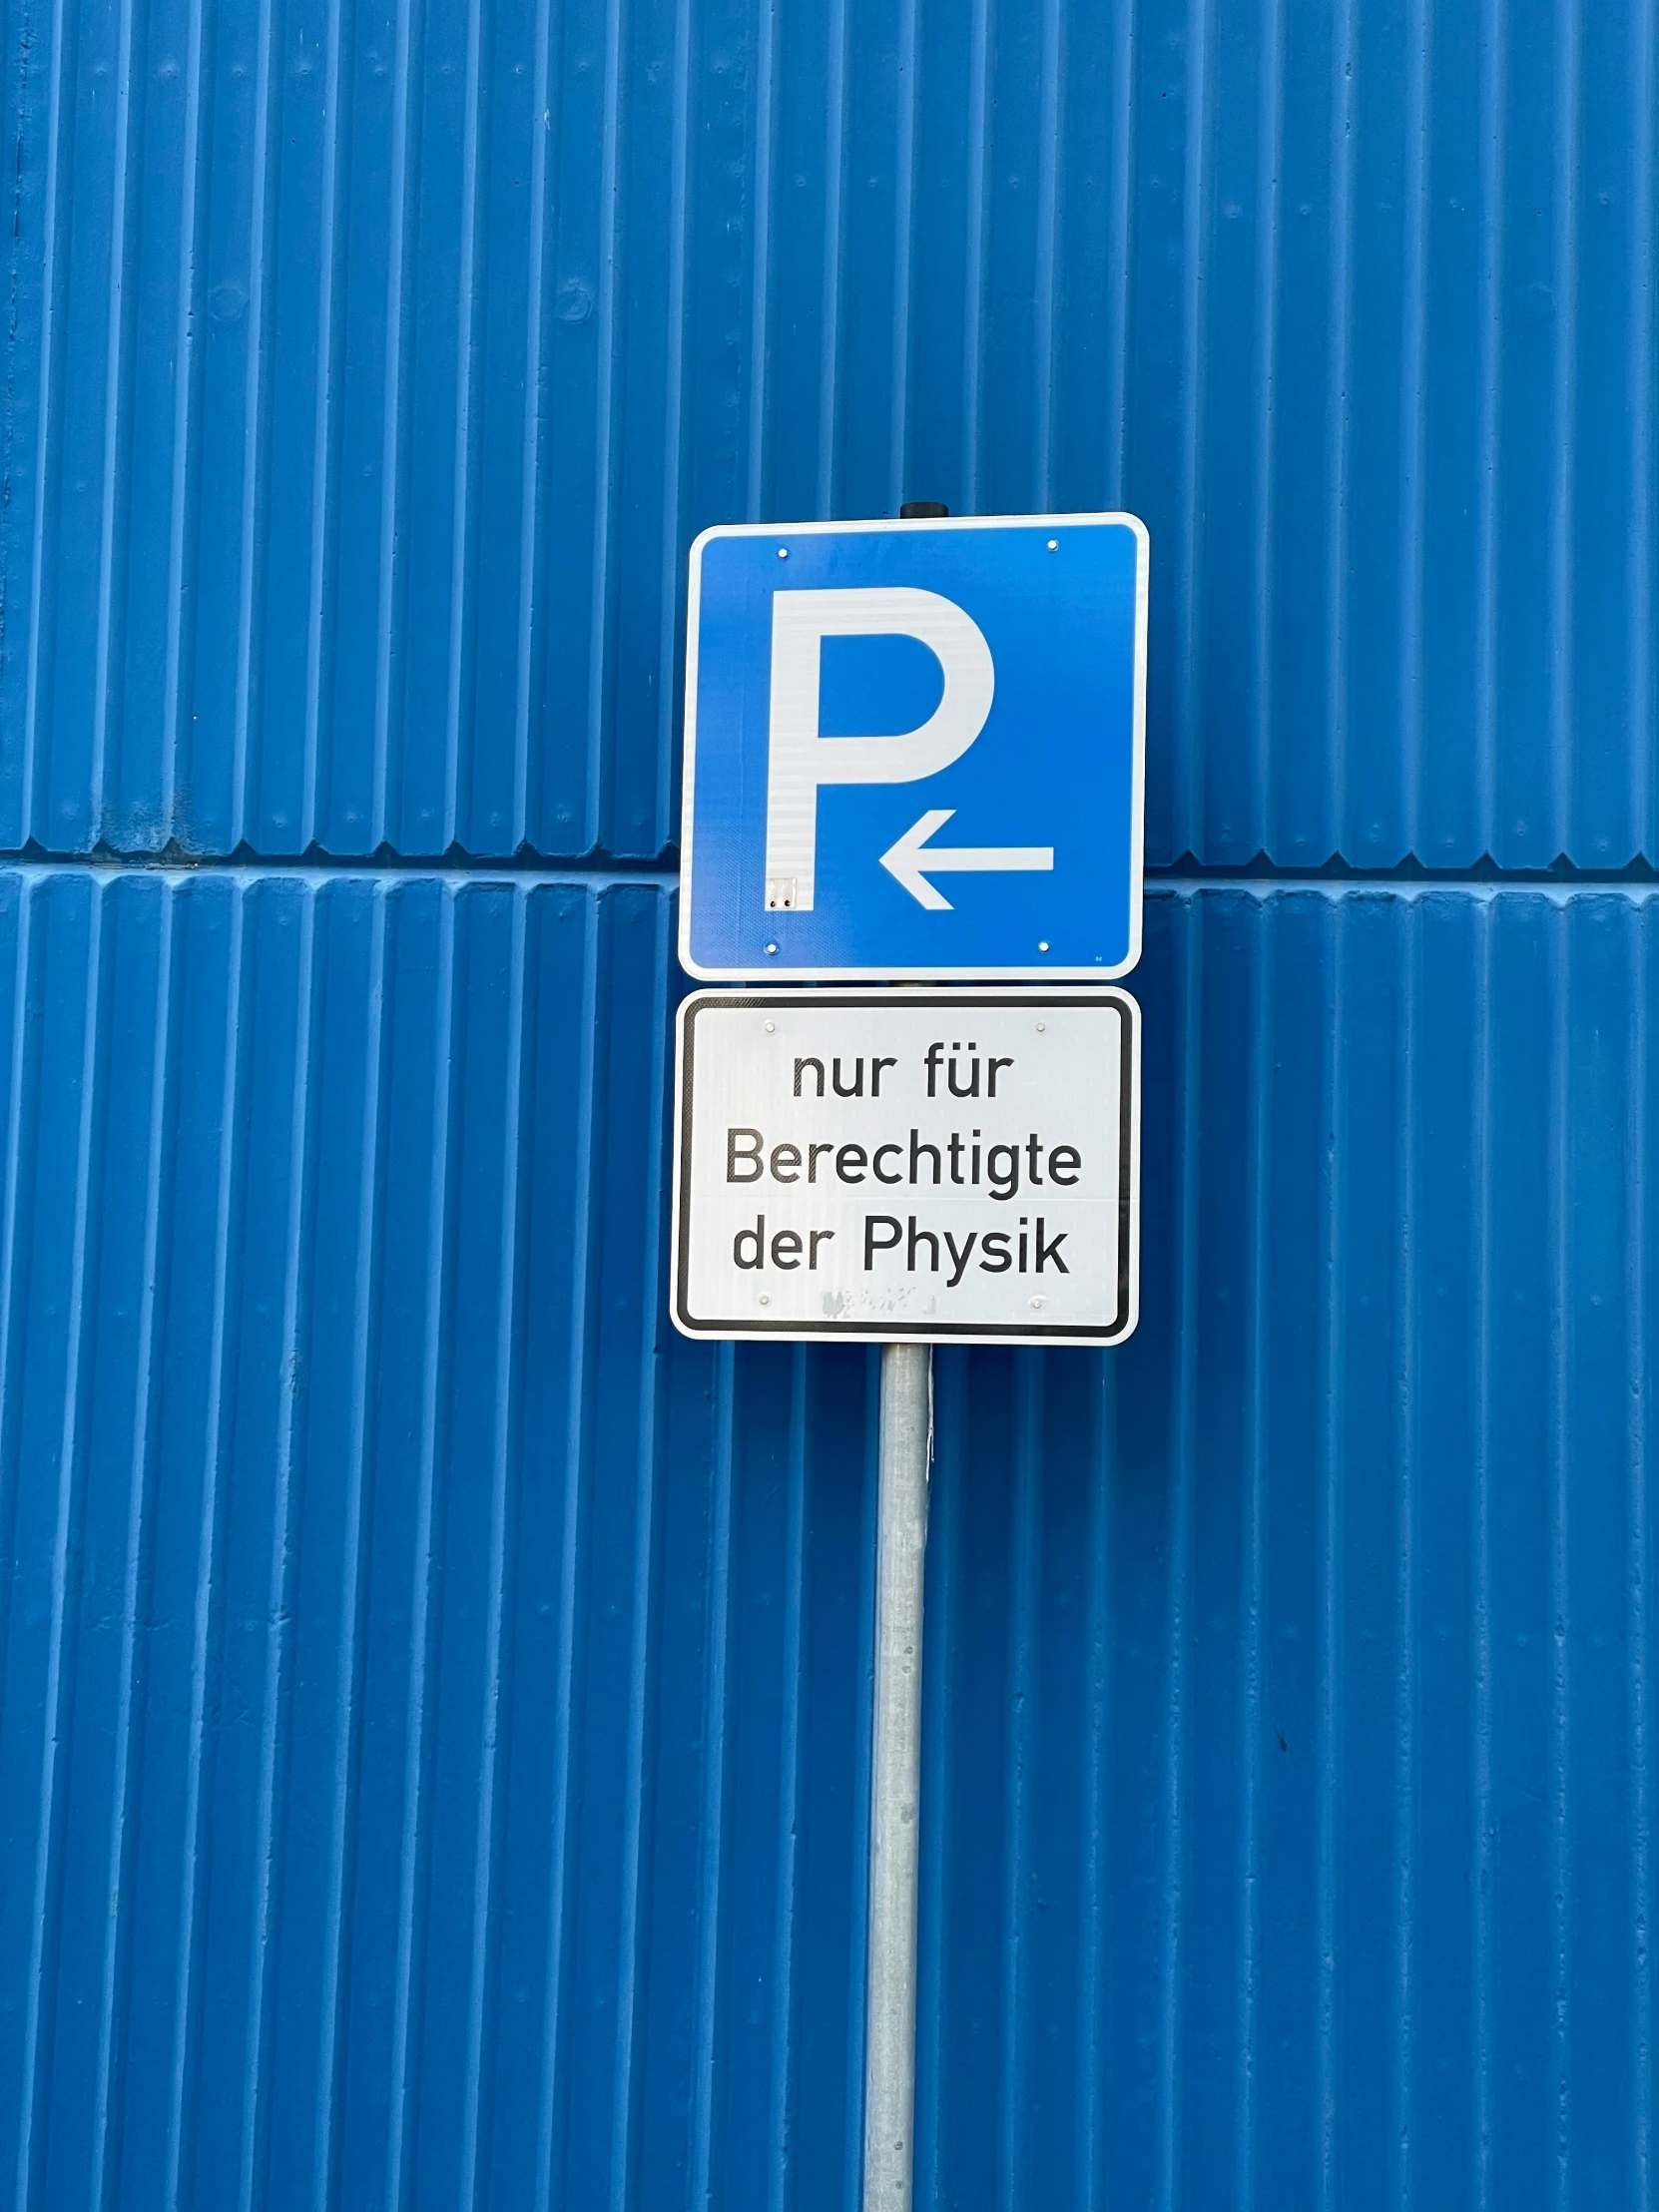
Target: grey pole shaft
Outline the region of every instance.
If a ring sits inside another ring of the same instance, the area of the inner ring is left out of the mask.
[[[864,2212],[910,2212],[912,2188],[923,1599],[930,1428],[931,1347],[897,1342],[883,1347],[879,1422],[878,1525],[868,1905],[863,2193]]]

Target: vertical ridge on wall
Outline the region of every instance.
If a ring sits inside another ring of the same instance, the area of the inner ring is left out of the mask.
[[[1552,1943],[1555,1971],[1552,2064],[1555,2080],[1555,2158],[1558,2171],[1567,2165],[1572,2129],[1569,2062],[1571,1932],[1567,1901],[1571,1893],[1572,1851],[1568,1797],[1570,1743],[1574,1735],[1567,1639],[1573,1612],[1569,1593],[1568,1420],[1567,1323],[1570,1275],[1567,1214],[1569,1102],[1564,942],[1556,935],[1547,980],[1551,1054],[1549,1111],[1551,1138],[1548,1180],[1549,1281],[1551,1322],[1548,1460],[1550,1530],[1549,1595],[1553,1645],[1549,1700],[1552,1765],[1549,1869],[1553,1885]]]
[[[276,1830],[290,1669],[297,1406],[291,1400],[279,1415],[272,1503],[272,1538],[255,1827],[256,1896],[250,1940],[247,2054],[243,2092],[242,2144],[237,2196],[238,2212],[250,2212],[263,2185],[270,2061],[270,1959],[280,1923],[274,1879]],[[315,909],[305,908],[299,924],[289,1156],[295,1163],[281,1257],[280,1338],[282,1368],[292,1376],[301,1342],[301,1270],[305,1214],[314,1186],[311,1171],[315,1141],[315,1095],[309,1080],[314,1057]]]
[[[548,1871],[550,1906],[534,2173],[537,2206],[558,2202],[556,2174],[561,2120],[555,2101],[562,2076],[560,2037],[567,2016],[566,1945],[572,1914],[573,1732],[576,1720],[581,1513],[594,1381],[588,1322],[594,1304],[595,1258],[592,1230],[597,1070],[595,1050],[600,972],[596,911],[583,915],[581,994],[570,1153],[574,1170],[570,1204],[568,1308],[568,1389],[563,1436],[566,1482],[559,1536],[559,1632],[551,1722],[553,1757],[552,1856]]]
[[[1655,588],[1652,502],[1638,499],[1630,521],[1627,571],[1629,606],[1624,624],[1634,725],[1639,729],[1652,728],[1655,704],[1654,681],[1655,642],[1659,627],[1659,594]],[[1636,63],[1631,71],[1632,131],[1631,172],[1638,180],[1655,177],[1655,120],[1659,113],[1659,25],[1650,11],[1636,29]],[[1659,839],[1659,779],[1655,776],[1654,747],[1635,746],[1629,763],[1632,807],[1636,822],[1656,825],[1651,834]],[[1655,193],[1638,193],[1630,228],[1628,282],[1647,280],[1640,275],[1654,265]],[[1654,483],[1655,451],[1651,411],[1637,403],[1629,409],[1629,474],[1638,486]],[[1655,335],[1651,318],[1633,316],[1629,329],[1629,389],[1636,394],[1652,390]]]
[[[1344,960],[1347,912],[1341,907],[1320,915],[1325,989],[1318,994],[1322,1118],[1330,1124],[1319,1194],[1324,1229],[1319,1264],[1325,1294],[1319,1332],[1320,1410],[1313,1463],[1318,1488],[1314,1513],[1315,1568],[1319,1590],[1314,1671],[1316,1782],[1314,1812],[1314,1935],[1318,1959],[1312,1998],[1315,2062],[1312,2098],[1317,2128],[1315,2170],[1316,2199],[1325,2207],[1337,2202],[1336,2141],[1339,2021],[1335,2018],[1337,1926],[1345,1737],[1341,1682],[1347,1650],[1344,1500],[1340,1479],[1347,1410],[1339,1303],[1347,1289],[1348,1195],[1338,1164],[1349,1154],[1348,1076],[1350,1039],[1345,1033]]]
[[[439,1368],[443,1358],[455,1222],[450,1140],[457,1064],[452,1045],[456,992],[453,902],[443,902],[432,992],[436,1013],[430,1138],[431,1150],[425,1278],[418,1341],[422,1349],[415,1406],[416,1468],[409,1630],[411,1654],[404,1725],[404,1760],[396,1884],[396,1918],[385,2195],[391,2205],[404,2202],[403,2171],[410,2154],[409,2080],[417,1950],[417,1883],[423,1888],[426,1829],[432,1810],[427,1782],[428,1678],[432,1663],[434,1587],[439,1548],[435,1537],[436,1463],[440,1445]]]
[[[132,1880],[133,1809],[141,1782],[136,1755],[140,1736],[134,1725],[141,1680],[141,1608],[154,1514],[157,1278],[160,1263],[163,1107],[174,1049],[173,929],[165,925],[158,932],[154,1070],[148,1100],[148,1135],[145,1158],[139,1327],[136,1347],[133,1439],[122,1573],[121,1639],[112,1761],[113,1782],[108,1854],[112,1889],[118,1900]],[[100,2203],[106,2201],[112,2164],[111,2122],[119,2096],[121,2053],[118,2025],[130,1998],[131,1943],[124,1942],[122,1918],[114,1915],[104,1934],[93,2117],[91,2168]]]
[[[233,1266],[233,1222],[243,1195],[249,1123],[244,1114],[247,1036],[242,1016],[245,979],[244,908],[239,900],[228,917],[227,988],[218,1170],[214,1185],[210,1327],[203,1428],[202,1502],[191,1605],[187,1724],[183,1748],[185,1788],[181,1893],[174,1985],[177,1993],[168,2081],[164,2184],[168,2202],[178,2202],[182,2176],[193,2158],[200,2077],[203,1989],[201,1894],[217,1745],[209,1724],[210,1678],[222,1658],[216,1629],[223,1618],[225,1481],[236,1392],[226,1382],[228,1342],[242,1281]],[[188,1530],[180,1530],[182,1554],[188,1555]]]
[[[800,1756],[801,1752],[800,1670],[806,1593],[804,1543],[808,1351],[793,1347],[788,1434],[787,1497],[781,1561],[783,1579],[778,1803],[776,1813],[781,1860],[770,1975],[775,1995],[767,2068],[767,2145],[771,2198],[783,2199],[790,2176],[794,2095],[792,2058],[798,2018],[798,1999],[791,1948],[799,1865]]]
[[[1507,20],[1500,10],[1491,10],[1489,23],[1483,19],[1477,68],[1478,167],[1469,181],[1480,194],[1483,220],[1478,250],[1479,332],[1476,339],[1479,381],[1473,409],[1478,456],[1476,488],[1477,518],[1472,550],[1475,648],[1470,684],[1475,730],[1472,791],[1454,794],[1444,822],[1437,825],[1444,849],[1454,849],[1472,802],[1473,820],[1483,826],[1493,821],[1497,801],[1499,742],[1497,569],[1499,557],[1501,285],[1501,238],[1496,213],[1503,206],[1506,153],[1502,103],[1506,57]]]
[[[1084,1654],[1087,1707],[1083,1770],[1087,1779],[1082,1810],[1079,1864],[1083,1952],[1081,2031],[1099,2048],[1104,2016],[1105,1894],[1102,1816],[1110,1718],[1105,1660],[1108,1628],[1106,1577],[1105,1510],[1110,1466],[1108,1440],[1113,1424],[1114,1379],[1109,1366],[1098,1377],[1098,1402],[1091,1445],[1091,1506],[1085,1544]],[[1110,2144],[1104,2083],[1099,2069],[1092,2069],[1078,2101],[1078,2178],[1083,2202],[1092,2204],[1103,2194]]]
[[[468,1986],[458,2197],[467,2206],[478,2202],[484,2090],[483,2067],[497,1953],[494,1903],[499,1845],[497,1814],[511,1480],[519,1437],[519,1356],[523,1329],[518,1226],[522,1210],[525,1004],[525,920],[522,902],[514,910],[507,992],[511,1012],[502,1100],[504,1158],[508,1165],[502,1192],[500,1280],[504,1325],[499,1329],[494,1380],[495,1421],[491,1455],[479,1799],[475,1834],[472,1937]]]
[[[1411,2067],[1414,1989],[1409,1932],[1414,1924],[1414,1810],[1418,1722],[1414,1679],[1420,1634],[1417,1603],[1421,1395],[1418,1384],[1421,1286],[1409,1215],[1420,1202],[1418,1148],[1419,1008],[1422,961],[1420,910],[1407,916],[1401,953],[1399,1050],[1404,1092],[1397,1115],[1394,1179],[1403,1218],[1395,1228],[1390,1322],[1394,1448],[1400,1461],[1396,1515],[1397,1566],[1392,1600],[1405,1667],[1396,1670],[1388,1718],[1392,1739],[1389,1809],[1395,1859],[1390,1904],[1392,1924],[1387,1985],[1394,2013],[1387,2110],[1395,2152],[1388,2179],[1401,2196],[1409,2183],[1404,2149],[1414,2136]]]
[[[459,842],[463,742],[461,702],[471,671],[473,634],[466,575],[476,565],[474,480],[475,438],[473,392],[479,293],[478,184],[481,87],[481,0],[473,0],[467,11],[460,212],[460,256],[456,346],[454,522],[448,623],[449,661],[445,694],[446,774],[443,840],[446,849]]]
[[[1177,406],[1175,510],[1179,517],[1172,594],[1178,627],[1175,654],[1175,762],[1178,781],[1172,807],[1181,830],[1171,849],[1188,851],[1194,844],[1198,810],[1190,784],[1198,716],[1193,691],[1202,579],[1198,566],[1198,520],[1201,498],[1200,432],[1203,404],[1204,310],[1209,292],[1204,280],[1205,238],[1202,220],[1210,166],[1209,63],[1210,0],[1192,0],[1184,45],[1185,75],[1179,91],[1188,124],[1181,154],[1182,173]]]
[[[1406,219],[1401,258],[1402,324],[1400,347],[1399,400],[1400,477],[1397,508],[1399,622],[1397,652],[1399,672],[1403,802],[1409,822],[1422,821],[1424,756],[1423,621],[1423,548],[1426,490],[1424,467],[1424,391],[1426,367],[1428,181],[1426,144],[1433,57],[1428,0],[1411,0],[1405,35],[1403,185]]]
[[[1648,1276],[1643,1209],[1653,1185],[1648,1181],[1648,1126],[1642,1104],[1654,1095],[1651,1057],[1653,960],[1645,935],[1637,953],[1632,1098],[1626,1125],[1625,1217],[1639,1224],[1626,1263],[1628,1377],[1624,1443],[1633,1472],[1625,1565],[1631,1615],[1631,1653],[1628,1671],[1628,1721],[1633,1753],[1635,1847],[1632,1854],[1632,1917],[1638,1931],[1635,1965],[1633,2166],[1644,2183],[1653,2173],[1653,2078],[1641,2063],[1645,2023],[1653,2017],[1652,1936],[1653,1920],[1652,1838],[1651,1601],[1649,1510],[1649,1463],[1642,1415],[1658,1376],[1639,1322],[1647,1310]]]
[[[674,788],[675,738],[680,660],[680,597],[681,547],[689,542],[684,506],[685,446],[685,332],[688,289],[688,226],[692,11],[685,7],[676,13],[672,72],[671,165],[668,307],[665,335],[667,400],[664,429],[666,476],[660,553],[658,670],[657,674],[655,824],[664,840],[675,837],[677,793]],[[760,341],[750,372],[762,380],[765,372],[764,290],[756,286],[763,301],[754,327]],[[752,457],[752,494],[759,501],[759,474]],[[762,123],[770,112],[770,99],[763,107]],[[762,409],[758,399],[753,408],[758,420]]]
[[[1241,1909],[1237,2001],[1238,2074],[1232,2164],[1233,2200],[1242,2208],[1255,2206],[1258,2150],[1259,1992],[1263,1962],[1261,1941],[1262,1808],[1267,1721],[1263,1706],[1263,1640],[1267,1458],[1266,1354],[1271,1293],[1266,1198],[1269,1185],[1270,1147],[1267,1109],[1267,1008],[1273,1004],[1276,968],[1272,938],[1265,940],[1253,974],[1248,1005],[1251,1039],[1248,1179],[1243,1232],[1249,1263],[1248,1341],[1244,1350],[1242,1408],[1246,1425],[1241,1464],[1248,1486],[1240,1582],[1242,1634],[1238,1719],[1242,1774],[1239,1870]]]
[[[310,2166],[311,2200],[318,2212],[333,2199],[337,2174],[338,2125],[336,2116],[341,2030],[341,2000],[349,1941],[347,1865],[353,1842],[356,1773],[360,1735],[365,1494],[369,1421],[369,1349],[377,1327],[378,1287],[373,1266],[385,1193],[381,1144],[386,1006],[386,899],[373,901],[363,1000],[365,1020],[362,1134],[357,1160],[357,1204],[351,1284],[349,1381],[346,1387],[342,1459],[345,1473],[340,1550],[338,1633],[329,1729],[327,1845],[322,1894],[315,2140]]]
[[[714,2154],[720,1919],[719,1908],[719,1843],[726,1829],[725,1772],[728,1702],[728,1641],[730,1621],[733,1451],[733,1374],[735,1347],[722,1344],[716,1351],[718,1393],[715,1501],[710,1583],[712,1628],[705,1709],[709,1715],[710,1751],[703,1808],[700,1883],[701,1928],[697,1965],[696,2073],[691,2140],[691,2203],[711,2203]]]
[[[79,1505],[86,1403],[86,1280],[88,1242],[98,1233],[88,1210],[93,1123],[100,1092],[102,928],[91,932],[74,1148],[74,1174],[69,1231],[66,1355],[49,1570],[49,1604],[34,1861],[30,1886],[31,1925],[25,1995],[21,2075],[25,2092],[17,2165],[27,2184],[39,2169],[44,2057],[51,2050],[58,1902],[56,1895],[63,1821],[60,1751],[72,1708],[74,1673],[65,1664],[65,1642],[76,1595],[71,1572],[71,1551]]]
[[[1187,1867],[1185,1804],[1188,1566],[1193,1508],[1196,1339],[1197,1127],[1203,1053],[1198,1024],[1200,997],[1193,983],[1201,943],[1195,931],[1188,940],[1184,1063],[1190,1072],[1182,1105],[1182,1181],[1179,1204],[1180,1270],[1184,1298],[1179,1350],[1171,1369],[1172,1402],[1170,1570],[1165,1631],[1169,1721],[1162,1788],[1163,1861],[1160,1869],[1161,1921],[1159,1932],[1159,2095],[1161,2134],[1157,2149],[1157,2202],[1164,2208],[1175,2202],[1181,2083],[1181,2001]]]
[[[1493,1093],[1490,1008],[1492,1001],[1492,934],[1489,915],[1481,917],[1475,952],[1477,1068],[1471,1083],[1474,1153],[1470,1259],[1480,1317],[1472,1333],[1473,1375],[1464,1379],[1470,1390],[1469,1450],[1474,1546],[1470,1615],[1474,1893],[1471,1914],[1471,2101],[1473,2108],[1473,2169],[1482,2202],[1490,2202],[1489,2148],[1492,2141],[1494,1807],[1493,1776],[1493,1667],[1491,1521],[1493,1463],[1491,1441],[1492,1163]]]

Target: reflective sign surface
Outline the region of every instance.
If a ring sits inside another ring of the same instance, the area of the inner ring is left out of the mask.
[[[1139,952],[1148,550],[1145,528],[1132,517],[1057,515],[986,521],[887,522],[710,530],[693,547],[688,639],[682,963],[703,977],[1054,976],[1103,980],[1131,968]]]
[[[691,1335],[1114,1343],[1134,1328],[1138,1257],[1138,1010],[1123,992],[698,994],[680,1009],[672,1288],[676,1323]]]

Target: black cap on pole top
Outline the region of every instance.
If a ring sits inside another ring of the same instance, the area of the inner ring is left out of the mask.
[[[899,511],[899,519],[928,519],[947,518],[949,514],[948,505],[929,501],[912,501],[901,504]]]

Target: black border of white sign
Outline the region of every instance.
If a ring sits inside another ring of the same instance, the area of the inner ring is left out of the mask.
[[[1127,990],[1097,987],[855,989],[830,988],[770,992],[715,989],[692,993],[678,1011],[671,1237],[671,1319],[682,1334],[700,1340],[766,1340],[790,1342],[898,1341],[1109,1346],[1125,1341],[1138,1322],[1140,1098],[1140,1008]],[[713,1009],[741,1010],[891,1007],[900,998],[909,1012],[931,1007],[1111,1008],[1120,1014],[1122,1053],[1118,1122],[1119,1173],[1118,1312],[1110,1329],[1041,1323],[953,1324],[928,1317],[906,1324],[901,1315],[830,1321],[814,1327],[792,1319],[767,1320],[754,1316],[692,1316],[688,1311],[692,1191],[685,1167],[696,1100],[696,1030],[698,1014]]]

